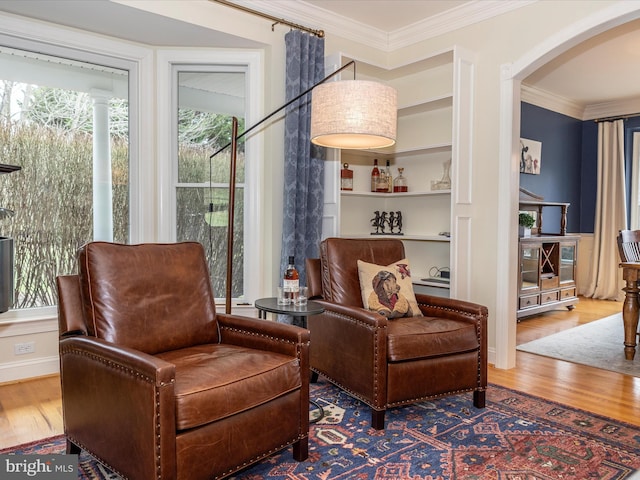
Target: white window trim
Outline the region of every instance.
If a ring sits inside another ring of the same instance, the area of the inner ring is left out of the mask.
[[[177,168],[173,161],[177,150],[177,135],[173,121],[172,106],[177,103],[174,97],[176,91],[173,87],[174,66],[182,64],[187,65],[230,65],[245,66],[247,87],[245,124],[249,127],[259,121],[262,115],[263,69],[263,56],[262,51],[226,49],[206,49],[190,50],[165,49],[157,51],[157,102],[157,118],[158,139],[157,150],[158,198],[157,218],[160,241],[172,242],[176,241],[176,198]],[[264,237],[263,216],[260,203],[261,193],[261,182],[264,166],[261,154],[264,150],[262,134],[258,133],[247,137],[245,145],[245,185],[246,194],[244,224],[245,240],[244,263],[245,294],[242,303],[252,303],[258,296],[261,286],[261,275],[256,275],[256,271],[261,273],[264,260],[260,239]],[[221,292],[215,292],[217,297],[222,297]]]
[[[37,46],[37,50],[47,54],[69,57],[80,61],[99,62],[129,71],[130,171],[130,243],[156,240],[157,227],[154,216],[147,213],[155,209],[155,177],[140,172],[154,172],[154,103],[153,90],[145,86],[153,84],[154,74],[153,50],[136,45],[49,24],[0,13],[0,43],[14,48],[30,50]],[[0,315],[0,323],[8,323],[30,321],[41,318],[51,318],[58,315],[56,306],[30,309],[11,310]]]

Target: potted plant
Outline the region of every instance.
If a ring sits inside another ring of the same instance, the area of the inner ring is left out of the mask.
[[[531,237],[531,229],[535,224],[535,220],[533,216],[529,213],[525,212],[521,212],[519,215],[519,237]]]

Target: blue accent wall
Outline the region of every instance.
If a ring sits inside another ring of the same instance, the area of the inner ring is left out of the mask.
[[[520,186],[542,196],[547,201],[570,202],[566,229],[570,233],[593,233],[594,229],[597,192],[597,148],[598,126],[593,120],[583,121],[526,103],[521,103],[521,137],[542,142],[541,175],[520,174]],[[640,116],[625,119],[625,162],[627,202],[628,212],[630,212],[629,201],[631,191],[633,134],[640,131]],[[544,214],[543,230],[550,231],[557,223],[559,216],[550,212]]]
[[[583,186],[582,169],[583,146],[584,142],[582,121],[531,104],[521,103],[521,137],[542,142],[540,175],[520,173],[520,187],[544,197],[544,201],[570,203],[567,218],[567,233],[584,233],[582,222],[583,211],[582,190]],[[551,233],[559,233],[560,208],[545,208],[543,218],[543,231]],[[593,220],[589,231],[593,232]],[[593,216],[593,207],[588,215]]]

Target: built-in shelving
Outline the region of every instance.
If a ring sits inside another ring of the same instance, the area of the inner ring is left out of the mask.
[[[338,61],[343,65],[352,60],[356,61],[358,79],[377,81],[393,86],[398,92],[398,131],[396,144],[384,149],[361,151],[342,150],[338,155],[338,171],[346,163],[353,172],[353,190],[328,193],[338,204],[325,207],[325,225],[336,226],[334,233],[341,237],[364,238],[400,238],[404,243],[407,256],[411,262],[413,276],[424,279],[429,277],[428,272],[434,267],[451,270],[451,281],[416,282],[416,286],[433,287],[442,294],[448,295],[449,287],[454,292],[462,287],[463,296],[469,294],[465,282],[457,279],[456,261],[467,267],[466,257],[471,249],[471,240],[468,236],[468,228],[464,227],[465,237],[455,238],[455,228],[459,220],[468,226],[468,216],[459,216],[456,201],[464,205],[465,215],[469,205],[471,148],[470,144],[473,73],[473,58],[470,53],[455,47],[401,64],[391,66],[374,64],[368,61],[344,55]],[[370,175],[374,160],[378,159],[378,167],[383,170],[388,160],[393,179],[398,176],[398,168],[404,169],[403,175],[407,180],[409,192],[387,193],[371,192]],[[402,212],[402,235],[376,234],[374,228],[377,212]],[[459,178],[451,178],[451,189],[436,189],[431,185],[445,178],[445,171],[451,176],[455,172],[462,172]],[[439,235],[444,231],[453,236]]]

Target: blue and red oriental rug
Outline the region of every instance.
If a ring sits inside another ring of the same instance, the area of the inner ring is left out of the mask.
[[[236,479],[307,480],[351,479],[402,480],[465,480],[498,479],[503,480],[592,479],[613,480],[635,478],[634,472],[640,469],[640,428],[515,391],[492,385],[488,388],[486,409],[477,409],[472,405],[471,393],[389,410],[384,431],[371,430],[369,408],[323,380],[311,387],[311,397],[324,408],[327,415],[317,423],[310,425],[309,460],[299,463],[293,460],[290,448],[235,475]],[[64,439],[60,436],[6,450],[0,453],[47,454],[64,452]],[[83,452],[80,457],[80,479],[119,479]]]

